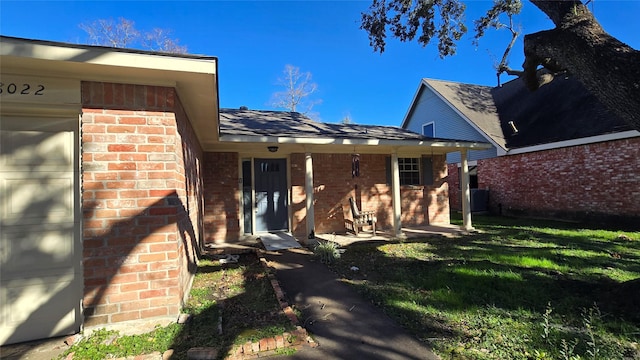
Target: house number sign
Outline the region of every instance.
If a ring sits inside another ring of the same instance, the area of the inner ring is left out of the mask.
[[[6,84],[0,81],[0,95],[6,92],[6,93],[11,95],[17,93],[21,95],[29,95],[40,96],[44,95],[45,86],[41,84],[34,85],[27,83],[18,84],[14,83],[10,83]]]
[[[73,80],[57,78],[40,77],[25,75],[0,74],[0,101],[5,102],[19,102],[36,103],[59,104],[78,104],[80,101],[80,82],[77,80]]]

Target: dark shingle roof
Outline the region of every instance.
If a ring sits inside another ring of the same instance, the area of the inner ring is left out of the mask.
[[[499,113],[499,120],[509,148],[515,148],[581,138],[625,131],[633,129],[624,120],[613,114],[574,77],[559,75],[553,81],[532,92],[527,89],[522,80],[517,79],[506,84],[500,88],[495,88],[492,93]],[[513,122],[518,131],[516,134],[508,123]]]
[[[367,139],[390,140],[436,140],[440,139],[427,138],[417,133],[397,127],[387,126],[349,124],[341,124],[317,122],[299,113],[294,112],[255,110],[220,109],[220,136],[260,136],[306,138],[318,138]]]
[[[621,119],[607,110],[579,81],[569,75],[559,75],[551,82],[532,92],[527,89],[522,80],[518,79],[509,82],[500,87],[493,88],[482,86],[432,80],[424,80],[429,84],[470,120],[495,141],[509,149],[524,147],[561,141],[632,130],[631,126]],[[510,122],[519,130],[515,133]]]

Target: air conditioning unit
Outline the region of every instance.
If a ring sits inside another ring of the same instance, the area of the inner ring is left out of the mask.
[[[470,189],[470,202],[471,212],[483,212],[488,211],[489,189]]]

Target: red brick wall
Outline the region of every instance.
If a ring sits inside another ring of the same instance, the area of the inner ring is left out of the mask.
[[[448,164],[447,167],[448,171],[448,175],[447,180],[449,192],[449,202],[451,209],[458,210],[462,210],[460,186],[460,168],[455,164]]]
[[[88,82],[82,82],[83,115],[82,120],[83,242],[84,246],[83,263],[85,284],[84,301],[85,324],[92,325],[164,316],[177,316],[193,271],[198,240],[202,229],[200,217],[202,185],[200,170],[202,153],[173,88]]]
[[[317,233],[345,232],[345,219],[351,219],[348,197],[354,197],[362,209],[369,210],[378,209],[378,217],[385,219],[384,207],[380,205],[390,201],[389,188],[385,183],[386,179],[385,170],[385,157],[365,154],[360,156],[360,176],[353,178],[351,172],[352,156],[348,154],[319,154],[312,154],[313,164],[315,229]],[[291,158],[292,170],[291,176],[293,189],[293,215],[294,219],[293,230],[297,236],[306,236],[306,203],[305,180],[305,154],[293,154]]]
[[[290,225],[291,231],[296,237],[305,239],[308,234],[306,234],[306,221],[305,178],[305,154],[296,153],[290,155],[290,171],[292,200],[290,205],[293,219]]]
[[[203,174],[204,182],[204,220],[205,242],[236,242],[241,238],[240,229],[240,211],[239,204],[240,200],[239,169],[239,158],[237,153],[205,153]]]
[[[433,184],[427,187],[425,193],[428,199],[428,223],[432,225],[450,225],[450,205],[449,186],[447,182],[448,176],[448,170],[446,162],[446,158],[443,154],[442,156],[433,156]]]
[[[353,178],[351,174],[352,155],[348,154],[313,154],[315,215],[316,233],[345,232],[345,219],[351,219],[348,197],[354,197],[361,210],[377,210],[378,228],[392,228],[393,217],[391,187],[386,184],[386,156],[366,154],[360,155],[360,177]],[[442,180],[446,174],[445,160],[443,156],[434,157],[434,176],[436,181],[433,186],[401,187],[402,209],[402,223],[408,226],[449,223],[449,212],[446,183]],[[292,202],[293,218],[292,230],[297,237],[306,236],[305,164],[305,154],[292,154],[291,159]]]
[[[176,189],[180,202],[176,203],[178,212],[176,222],[178,229],[178,255],[180,273],[178,278],[180,299],[186,300],[191,283],[192,278],[196,271],[196,265],[203,239],[204,223],[204,188],[202,172],[204,157],[196,135],[179,101],[175,107],[177,126],[175,153],[176,164]]]
[[[640,138],[629,139],[556,149],[501,157],[479,161],[478,166],[479,188],[490,188],[490,206],[492,211],[497,212],[501,209],[503,214],[517,214],[576,219],[634,218],[640,217]]]

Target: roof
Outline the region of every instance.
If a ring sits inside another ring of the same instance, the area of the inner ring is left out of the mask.
[[[568,75],[558,75],[549,83],[532,92],[528,90],[521,79],[515,79],[499,87],[493,87],[430,79],[422,79],[420,92],[425,86],[429,87],[490,141],[504,149],[513,149],[633,130],[625,121],[608,111],[603,104],[576,79]],[[416,100],[415,98],[402,126],[405,126]]]
[[[235,109],[224,109],[220,110],[220,138],[221,142],[256,143],[277,143],[325,145],[348,145],[352,147],[356,145],[364,146],[377,145],[415,147],[419,146],[426,148],[430,146],[443,147],[449,147],[455,149],[476,147],[481,148],[488,148],[489,144],[472,141],[430,138],[400,127],[372,125],[348,124],[317,122],[297,112]]]
[[[559,75],[551,82],[534,91],[529,91],[521,79],[510,81],[501,87],[492,89],[492,94],[498,110],[500,124],[508,148],[518,148],[536,145],[633,130],[629,124],[611,112],[575,78],[567,75]],[[509,122],[513,122],[517,132],[513,130]]]
[[[506,148],[506,142],[500,124],[496,119],[498,118],[498,111],[494,102],[493,94],[493,88],[486,86],[429,79],[424,79],[425,84],[426,83],[452,106],[460,112],[493,141],[502,148]]]
[[[0,36],[0,72],[7,73],[64,78],[85,81],[108,82],[131,84],[174,87],[204,149],[210,148],[217,140],[218,99],[217,58],[210,56],[172,54],[149,51],[74,44]]]
[[[404,140],[423,140],[427,138],[415,132],[397,127],[387,126],[330,123],[318,122],[311,119],[300,113],[295,112],[277,111],[224,109],[220,110],[220,135],[238,135],[306,138],[329,137],[334,138]]]

